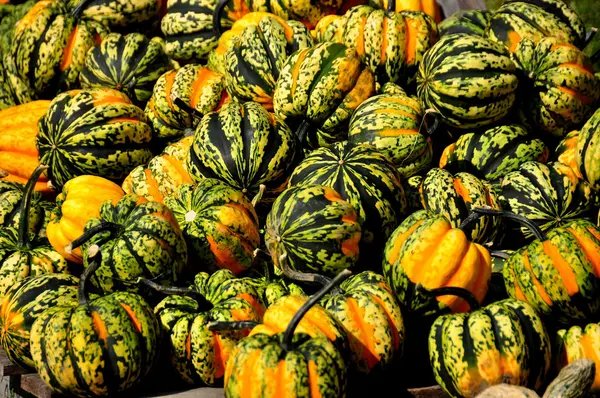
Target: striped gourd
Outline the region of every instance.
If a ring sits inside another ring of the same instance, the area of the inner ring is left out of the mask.
[[[267,12],[272,13],[285,20],[295,20],[299,21],[310,29],[313,29],[322,18],[330,14],[334,14],[343,5],[343,0],[248,0],[248,8],[253,11],[258,12]]]
[[[240,34],[234,37],[225,55],[225,65],[227,88],[229,92],[240,101],[253,101],[262,104],[265,108],[272,110],[272,98],[276,83],[280,75],[280,71],[289,55],[296,51],[313,46],[313,40],[309,30],[301,23],[297,21],[291,21],[285,22],[277,18],[269,16],[261,19],[257,25],[251,24],[244,29]]]
[[[147,165],[142,165],[135,167],[124,180],[122,184],[122,188],[125,193],[133,193],[143,197],[150,201],[163,202],[165,198],[170,197],[180,185],[193,182],[187,168],[187,159],[191,145],[193,141],[193,136],[186,136],[178,141],[167,146],[160,155],[153,157]]]
[[[160,320],[163,331],[166,333],[171,363],[182,379],[188,383],[212,385],[221,384],[227,363],[235,346],[249,331],[243,330],[212,331],[207,326],[213,322],[260,321],[264,312],[255,289],[243,279],[237,279],[230,270],[219,270],[211,275],[203,272],[196,275],[192,289],[201,296],[204,300],[178,295],[174,295],[164,298],[153,310]]]
[[[198,64],[188,64],[177,70],[170,70],[159,78],[154,86],[152,95],[145,109],[146,116],[153,128],[154,137],[162,142],[173,141],[185,136],[193,135],[194,131],[202,116],[212,111],[217,111],[229,98],[225,89],[225,81],[224,76],[213,72]],[[173,98],[177,98],[194,110],[193,114],[187,109],[181,109]]]
[[[543,323],[536,311],[528,304],[519,300],[505,299],[481,308],[477,305],[470,313],[443,315],[436,319],[431,328],[428,341],[430,362],[437,382],[451,398],[474,398],[488,386],[504,383],[538,389],[545,383],[551,367],[551,340]]]
[[[399,12],[407,10],[410,11],[420,11],[425,13],[432,18],[438,25],[442,19],[442,15],[437,0],[369,0],[367,4],[377,9],[384,9],[388,11],[392,11]]]
[[[600,190],[600,110],[599,108],[584,125],[581,130],[580,136],[577,143],[576,150],[576,161],[580,172],[584,179],[596,190]]]
[[[205,178],[195,187],[190,184],[183,184],[175,190],[172,196],[165,199],[165,203],[173,212],[177,221],[181,228],[187,244],[188,254],[193,264],[198,264],[198,271],[212,271],[221,268],[227,268],[237,275],[247,269],[253,264],[254,254],[260,243],[258,218],[252,204],[242,192],[236,190],[222,181],[215,179]]]
[[[2,298],[0,309],[0,343],[11,361],[26,369],[34,370],[34,364],[31,358],[29,337],[32,325],[37,318],[47,309],[55,306],[70,305],[76,305],[77,295],[78,278],[70,275],[60,274],[45,274],[24,279],[10,288]]]
[[[18,227],[20,218],[22,211],[21,204],[24,193],[25,186],[19,183],[0,180],[0,226],[5,228],[8,227]],[[28,231],[35,234],[39,231],[43,224],[45,217],[45,210],[42,203],[42,196],[37,192],[33,192],[28,216],[29,220],[28,225]]]
[[[404,185],[404,190],[407,201],[407,213],[412,213],[418,210],[424,209],[421,200],[420,188],[424,177],[420,175],[416,175],[407,179]]]
[[[573,130],[566,135],[559,143],[556,148],[554,152],[556,160],[561,163],[569,166],[573,171],[576,176],[581,179],[583,178],[579,169],[577,162],[577,145],[579,141],[580,134],[580,130]]]
[[[263,305],[267,309],[276,303],[281,298],[285,296],[295,295],[300,296],[308,296],[299,285],[291,282],[287,282],[284,278],[267,280],[264,278],[259,279],[255,278],[247,278],[250,283],[253,283],[256,290],[259,294],[259,296]]]
[[[313,148],[330,145],[335,142],[345,140],[347,136],[347,128],[352,112],[365,100],[375,93],[375,83],[373,74],[362,64],[360,58],[355,50],[338,43],[326,42],[298,51],[289,57],[281,71],[276,87],[273,100],[275,114],[284,120],[299,136],[301,142]]]
[[[142,110],[131,103],[125,94],[111,89],[92,89],[88,90],[73,90],[59,95],[53,100],[47,113],[39,122],[39,132],[35,140],[41,162],[50,166],[47,173],[54,187],[60,188],[70,179],[78,175],[87,174],[100,176],[112,180],[119,180],[125,177],[135,166],[147,163],[152,157],[150,146],[152,135],[151,128]]]
[[[459,172],[454,175],[445,169],[433,168],[427,172],[419,188],[421,200],[424,209],[433,211],[446,217],[450,222],[453,228],[458,228],[471,212],[473,208],[486,206],[497,210],[501,209],[498,196],[493,188],[487,181],[481,180],[469,173]],[[501,221],[499,217],[484,216],[464,229],[471,241],[483,244],[488,242],[492,242],[501,235]]]
[[[417,93],[425,108],[432,109],[439,114],[440,119],[449,126],[461,129],[467,129],[486,126],[496,122],[508,115],[515,101],[518,78],[516,74],[516,66],[503,46],[479,36],[463,34],[453,34],[442,37],[425,55],[420,65],[417,80]]]
[[[347,19],[345,15],[338,15],[332,14],[326,16],[319,21],[311,33],[317,43],[325,42],[329,41],[341,43],[342,41],[341,35],[347,22]]]
[[[401,218],[404,214],[406,204],[400,176],[390,159],[370,145],[366,144],[355,144],[345,141],[326,148],[320,148],[313,151],[296,167],[290,178],[289,186],[300,186],[318,184],[333,188],[346,201],[355,209],[362,227],[362,235],[360,245],[360,253],[369,263],[374,259],[366,253],[372,253],[375,257],[379,256],[386,240],[398,225]]]
[[[361,225],[357,220],[357,214],[352,205],[341,198],[340,194],[330,187],[318,185],[302,185],[288,188],[277,198],[266,220],[264,240],[276,267],[279,267],[280,256],[286,253],[290,268],[302,272],[315,272],[327,275],[335,275],[341,270],[351,267],[357,262],[359,255],[359,242],[361,238]]]
[[[503,273],[506,290],[510,297],[528,302],[550,323],[567,325],[583,322],[589,319],[595,319],[600,312],[600,279],[597,272],[600,267],[600,230],[591,221],[577,219],[538,237],[529,244],[513,253],[504,264]]]
[[[544,132],[558,137],[562,137],[571,130],[579,127],[586,122],[597,107],[600,96],[600,81],[595,77],[592,64],[584,53],[571,44],[565,44],[554,38],[545,38],[536,43],[529,39],[522,39],[513,54],[517,68],[521,71],[523,78],[520,84],[518,108],[521,121],[532,130]]]
[[[439,33],[440,37],[452,34],[457,34],[461,33],[466,34],[472,34],[484,37],[492,15],[492,12],[485,10],[460,10],[443,20],[438,26]]]
[[[202,119],[196,131],[187,162],[190,174],[195,183],[205,178],[216,178],[223,181],[252,198],[259,192],[260,185],[265,185],[266,189],[263,199],[270,201],[285,188],[293,167],[300,152],[293,134],[281,119],[266,111],[260,104],[253,102],[239,103],[230,101],[217,112],[211,112]]]
[[[429,289],[451,286],[465,288],[472,292],[480,303],[485,297],[491,275],[491,259],[488,250],[479,244],[471,242],[461,228],[454,228],[444,216],[428,210],[419,210],[404,220],[387,241],[382,264],[383,275],[405,311],[416,316],[439,314],[449,312],[463,312],[468,310],[468,306],[463,300],[453,296],[427,297],[415,288],[418,283]]]
[[[359,144],[366,143],[373,145],[392,160],[403,178],[407,178],[422,171],[430,165],[433,155],[430,138],[420,132],[423,122],[423,111],[420,103],[414,98],[404,95],[385,93],[370,98],[359,105],[352,115],[349,126],[348,141]]]
[[[558,330],[556,337],[557,347],[559,348],[557,357],[558,361],[558,367],[562,368],[570,364],[577,360],[586,358],[595,362],[596,369],[600,368],[600,346],[598,343],[600,340],[600,324],[595,322],[582,325],[573,326],[567,329]],[[596,393],[600,391],[600,372],[596,371],[592,386],[591,391]]]
[[[86,57],[84,66],[79,76],[81,87],[85,89],[106,87],[122,91],[137,105],[141,107],[146,103],[152,94],[155,83],[162,74],[173,68],[173,64],[164,51],[164,41],[158,37],[150,39],[139,33],[134,33],[123,35],[116,33],[111,33],[104,37],[101,44],[90,50]]]
[[[456,143],[452,144],[445,149],[441,157],[439,166],[454,173],[461,172],[468,172],[482,179],[493,181],[499,180],[511,171],[518,170],[520,165],[528,161],[536,161],[544,163],[548,160],[549,150],[541,139],[536,138],[528,133],[523,127],[516,125],[508,125],[491,128],[482,133],[468,133],[459,137]]]
[[[130,28],[133,26],[147,28],[156,20],[162,18],[166,11],[167,0],[98,0],[84,1],[81,14],[84,19],[97,22],[112,30],[116,30],[124,28]],[[76,7],[81,4],[81,0],[68,0],[71,7]]]
[[[501,182],[501,202],[504,209],[525,217],[532,221],[541,229],[547,231],[554,227],[562,225],[574,219],[595,217],[595,205],[596,195],[585,181],[579,179],[569,166],[556,162],[551,162],[546,165],[538,162],[526,162],[520,166],[518,170],[508,173]],[[527,239],[531,237],[533,233],[525,226],[519,228],[523,237]]]
[[[585,41],[585,26],[579,15],[562,0],[509,0],[493,13],[487,32],[487,37],[504,45],[513,53],[521,40],[527,38],[537,41],[546,37],[555,37],[562,43],[570,43],[581,48]]]

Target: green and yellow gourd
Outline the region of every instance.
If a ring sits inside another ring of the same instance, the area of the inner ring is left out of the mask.
[[[596,191],[600,190],[600,108],[592,116],[583,126],[576,147],[576,159],[577,165],[582,176]]]
[[[507,50],[501,45],[476,35],[453,34],[442,37],[425,55],[420,65],[417,80],[417,93],[425,108],[434,110],[445,124],[461,130],[487,126],[498,121],[507,116],[515,102],[518,83],[515,64],[511,59]]]
[[[21,218],[17,227],[0,228],[0,296],[5,294],[7,290],[19,281],[29,276],[35,276],[50,273],[69,273],[69,268],[66,260],[48,244],[48,240],[29,232],[29,211],[33,194],[33,188],[39,176],[48,167],[40,165],[33,173],[24,190],[20,205],[21,211]]]
[[[538,162],[526,162],[521,165],[518,170],[506,174],[500,183],[502,208],[527,218],[533,222],[544,231],[548,231],[552,228],[579,218],[593,219],[596,215],[595,210],[596,194],[585,181],[579,179],[569,166],[556,162],[551,162],[546,165]],[[517,227],[524,239],[529,239],[533,235],[527,227]]]
[[[529,38],[536,42],[546,37],[552,37],[557,39],[562,43],[570,43],[582,49],[586,40],[585,27],[583,22],[574,10],[562,0],[510,0],[504,2],[502,6],[493,13],[486,33],[489,39],[503,44],[510,52],[514,52],[522,39]]]
[[[471,173],[481,179],[492,181],[498,181],[508,173],[519,169],[520,165],[528,161],[535,161],[544,163],[548,160],[550,151],[542,140],[529,134],[525,128],[517,125],[507,125],[491,128],[480,134],[474,133],[468,133],[459,137],[456,143],[449,145],[444,151],[440,159],[439,167],[447,169],[452,173],[463,172]]]
[[[284,279],[278,278],[269,279],[265,278],[258,279],[254,278],[246,278],[250,284],[251,282],[258,293],[264,307],[267,309],[273,305],[281,298],[285,296],[307,296],[302,287],[292,282],[288,282]]]
[[[423,294],[435,296],[457,295],[469,303],[471,311],[464,313],[442,315],[434,321],[429,334],[429,355],[431,366],[437,382],[451,398],[473,398],[487,387],[497,384],[504,383],[536,389],[541,388],[546,381],[551,365],[551,341],[543,322],[533,307],[523,301],[511,299],[501,300],[481,308],[477,299],[468,291],[458,288],[443,288],[429,290]]]
[[[100,207],[100,216],[91,219],[86,223],[83,235],[70,243],[66,249],[68,252],[82,245],[83,258],[85,267],[90,267],[91,261],[87,254],[87,249],[93,245],[101,246],[103,253],[102,262],[92,277],[92,283],[104,293],[126,290],[138,293],[140,289],[137,283],[137,278],[148,278],[165,285],[172,285],[192,276],[186,272],[187,254],[185,240],[172,212],[164,204],[157,202],[149,202],[134,193],[123,196],[116,204],[106,200]]]
[[[263,17],[257,25],[251,24],[244,29],[240,34],[234,37],[225,55],[225,65],[227,88],[229,93],[240,101],[253,101],[262,104],[265,108],[272,110],[273,93],[282,68],[288,56],[296,51],[313,46],[313,40],[309,30],[301,23],[297,21],[290,21],[284,22],[272,17]]]
[[[276,272],[280,272],[279,258],[286,253],[290,269],[301,272],[313,272],[329,276],[336,275],[339,271],[354,266],[359,258],[359,244],[362,234],[361,226],[356,212],[351,204],[343,200],[339,193],[330,187],[319,185],[302,185],[288,188],[276,199],[271,210],[267,216],[265,228],[265,244],[276,268]]]
[[[153,128],[154,137],[162,142],[171,142],[193,134],[200,119],[206,114],[212,111],[218,111],[222,105],[229,100],[225,87],[225,77],[197,64],[188,64],[177,70],[171,70],[165,73],[159,78],[154,86],[152,95],[145,108],[146,115]]]
[[[281,71],[275,90],[273,101],[275,114],[285,121],[292,130],[296,131],[301,143],[313,149],[322,146],[327,146],[347,138],[347,128],[352,112],[365,100],[375,93],[375,82],[373,74],[362,64],[359,56],[355,50],[338,43],[326,42],[298,51],[289,57]]]
[[[217,178],[252,198],[258,194],[261,184],[266,188],[263,198],[264,202],[273,201],[274,197],[284,190],[292,170],[301,151],[292,132],[280,118],[270,113],[258,103],[254,102],[239,103],[231,101],[218,111],[207,114],[200,122],[197,128],[187,162],[189,171],[194,182],[199,182],[205,178]]]
[[[134,386],[152,369],[159,352],[160,325],[151,308],[141,296],[128,292],[118,292],[95,299],[89,298],[87,286],[89,278],[102,261],[97,246],[91,246],[87,257],[95,258],[83,274],[79,283],[78,294],[79,305],[58,305],[50,308],[37,317],[31,329],[30,346],[33,360],[36,369],[43,381],[52,389],[66,395],[91,397],[102,396],[113,396]]]
[[[123,179],[136,166],[147,163],[153,157],[150,146],[152,132],[143,111],[132,103],[125,94],[115,90],[104,89],[73,90],[60,94],[53,100],[47,113],[39,122],[39,132],[36,139],[40,162],[49,165],[47,174],[54,187],[59,189],[70,179],[78,175],[87,174],[99,176],[113,180]]]
[[[520,81],[518,94],[519,102],[517,107],[521,121],[533,131],[540,131],[556,137],[563,137],[574,128],[578,128],[587,121],[597,107],[600,96],[600,81],[595,77],[592,63],[583,52],[571,44],[566,44],[554,38],[545,38],[536,43],[529,39],[522,39],[513,54],[516,65],[523,77]]]
[[[186,241],[191,264],[197,264],[197,271],[207,271],[212,272],[220,268],[227,268],[237,275],[249,268],[253,264],[254,254],[260,243],[258,217],[252,204],[242,192],[237,190],[217,179],[205,178],[195,187],[190,184],[184,184],[177,188],[172,196],[165,199],[166,206],[173,211],[176,220],[181,228]]]
[[[25,369],[34,370],[34,364],[31,358],[30,347],[30,331],[35,320],[46,310],[55,306],[70,305],[77,305],[77,287],[80,280],[74,276],[63,274],[45,274],[24,279],[13,285],[3,296],[0,308],[0,343],[10,360]]]
[[[142,33],[134,33],[123,35],[116,33],[111,33],[104,37],[101,44],[90,50],[86,57],[84,66],[79,77],[83,89],[106,87],[124,92],[136,105],[143,107],[152,94],[155,83],[162,74],[173,68],[173,64],[164,51],[164,42],[160,37],[146,38]]]
[[[424,114],[421,105],[417,100],[406,95],[393,94],[388,92],[366,99],[354,112],[350,121],[349,128],[348,141],[358,144],[368,143],[374,146],[393,161],[402,177],[407,178],[422,171],[430,165],[433,156],[431,140],[422,129]]]
[[[20,218],[22,211],[21,205],[24,194],[24,190],[25,186],[17,182],[0,180],[0,226],[5,227],[18,227]],[[28,230],[32,233],[37,233],[44,223],[45,213],[42,197],[39,192],[33,191],[29,211],[29,219]]]
[[[172,364],[182,379],[189,383],[197,384],[201,383],[211,386],[221,384],[227,363],[236,344],[244,337],[248,335],[249,330],[230,330],[214,331],[209,329],[209,324],[216,322],[260,322],[264,313],[264,308],[260,302],[258,294],[252,285],[243,279],[236,278],[231,271],[222,269],[210,275],[204,272],[197,274],[191,289],[157,289],[166,293],[175,293],[159,302],[154,311],[160,320],[163,331],[168,334],[169,350]]]
[[[371,264],[373,259],[366,253],[371,253],[375,256],[379,255],[387,239],[398,225],[405,211],[406,204],[400,176],[390,159],[369,144],[355,144],[345,141],[326,148],[320,148],[313,151],[295,168],[290,179],[289,186],[298,186],[318,184],[332,188],[355,209],[362,228],[360,247],[361,255]]]
[[[441,37],[452,34],[472,34],[485,37],[485,32],[492,16],[492,12],[485,10],[460,10],[448,17],[438,24],[439,36]]]
[[[296,20],[302,23],[309,29],[313,29],[322,18],[328,15],[336,13],[344,3],[344,0],[332,0],[304,1],[284,0],[279,1],[271,0],[247,0],[248,8],[254,12],[266,12],[271,13],[281,18],[286,21],[291,20]]]
[[[595,364],[597,370],[600,366],[600,347],[598,343],[600,340],[600,324],[594,322],[580,326],[578,325],[565,329],[558,330],[556,337],[557,345],[559,347],[556,364],[558,368],[563,368],[571,364],[580,359],[587,359],[592,360]],[[596,370],[591,388],[591,393],[598,393],[600,390],[600,373]]]
[[[577,145],[579,140],[580,134],[580,130],[573,130],[566,135],[559,143],[556,148],[554,152],[555,156],[554,159],[563,164],[567,165],[571,168],[573,172],[578,178],[583,179],[577,163]]]
[[[154,21],[163,17],[166,12],[167,0],[138,0],[134,1],[122,0],[92,0],[86,2],[81,12],[82,17],[86,20],[93,21],[102,25],[112,30],[116,30],[136,26],[148,28]],[[73,7],[77,6],[80,0],[69,0],[69,5]]]
[[[494,189],[487,181],[481,180],[469,173],[461,172],[454,175],[445,169],[433,168],[427,172],[419,188],[420,197],[423,208],[445,216],[450,222],[453,228],[458,228],[461,224],[470,214],[473,208],[486,206],[497,210],[501,209],[499,198]],[[465,229],[471,241],[483,244],[502,238],[502,223],[500,218],[485,216],[472,223]]]

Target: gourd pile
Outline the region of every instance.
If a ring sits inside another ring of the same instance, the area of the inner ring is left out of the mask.
[[[350,397],[365,384],[398,390],[437,383],[451,397],[580,397],[600,386],[600,268],[600,78],[592,68],[600,56],[583,53],[594,34],[562,0],[508,0],[495,12],[470,10],[443,17],[434,1],[252,0],[34,0],[0,5],[0,344],[14,363],[38,374],[55,391],[80,398],[132,394],[165,370],[187,386],[223,386],[226,397]]]

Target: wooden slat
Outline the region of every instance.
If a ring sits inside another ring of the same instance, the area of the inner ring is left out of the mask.
[[[32,395],[37,398],[56,398],[60,396],[60,394],[55,393],[45,384],[37,373],[35,374],[29,374],[21,376],[20,389]]]
[[[23,375],[24,374],[31,373],[12,363],[6,354],[4,350],[0,350],[0,377],[7,376]]]

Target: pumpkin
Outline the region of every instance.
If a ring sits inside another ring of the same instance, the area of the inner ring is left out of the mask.
[[[38,151],[35,142],[38,131],[38,122],[46,113],[50,104],[48,100],[37,100],[21,105],[13,106],[6,109],[0,110],[0,134],[2,138],[0,142],[0,170],[7,173],[3,180],[25,184],[38,164]],[[35,190],[47,195],[53,191],[47,186],[48,178],[42,174],[35,186]]]
[[[437,382],[451,398],[467,398],[474,397],[488,386],[504,383],[538,389],[545,383],[551,364],[551,344],[549,335],[540,317],[530,305],[520,300],[508,299],[502,300],[481,308],[479,302],[469,291],[459,288],[441,288],[423,292],[427,295],[447,297],[453,295],[463,298],[470,306],[470,312],[444,315],[437,318],[431,328],[428,341],[430,362]]]
[[[398,225],[406,207],[406,203],[401,182],[401,178],[395,167],[387,157],[368,144],[354,144],[346,141],[334,144],[331,148],[319,148],[308,154],[305,158],[294,170],[289,182],[289,186],[300,186],[317,184],[333,188],[346,201],[355,209],[362,228],[360,252],[364,255],[371,253],[376,256],[380,254],[385,242]]]
[[[91,260],[87,255],[87,248],[97,244],[103,249],[102,263],[94,274],[92,283],[104,293],[110,293],[121,290],[139,292],[138,278],[148,278],[165,285],[172,285],[185,277],[187,257],[186,245],[180,228],[171,211],[164,204],[157,202],[149,202],[136,194],[129,194],[124,196],[114,204],[110,201],[104,201],[100,207],[99,216],[86,221],[83,234],[64,248],[68,252],[82,245],[84,265],[89,268]]]
[[[58,95],[52,102],[47,113],[39,122],[39,132],[36,139],[40,162],[50,165],[47,174],[55,188],[60,188],[73,177],[84,174],[94,175],[113,180],[123,179],[134,166],[147,163],[152,157],[150,146],[152,135],[151,128],[142,110],[131,103],[127,96],[118,91],[110,89],[91,89],[89,90],[74,90]]]
[[[5,227],[13,227],[18,228],[19,222],[22,212],[21,204],[24,193],[25,186],[19,183],[0,180],[0,226]],[[28,231],[35,234],[41,230],[45,219],[45,208],[40,194],[34,191],[32,195],[29,213]]]
[[[492,16],[492,12],[485,10],[477,10],[459,10],[438,24],[439,36],[441,37],[446,35],[462,33],[465,34],[472,34],[485,37],[485,31],[489,23]]]
[[[186,160],[188,156],[190,147],[193,141],[193,136],[186,136],[178,141],[165,147],[162,153],[152,158],[147,165],[141,165],[134,168],[124,180],[121,187],[125,193],[133,193],[143,197],[150,201],[164,202],[165,198],[171,196],[180,185],[193,182],[189,174]]]
[[[296,143],[294,135],[281,119],[266,111],[260,104],[253,102],[240,103],[230,102],[217,111],[207,114],[200,122],[197,128],[187,162],[190,174],[194,182],[199,182],[204,178],[217,178],[251,197],[259,193],[260,184],[266,186],[264,201],[271,200],[284,189],[300,151]]]
[[[33,362],[42,380],[52,389],[66,395],[85,396],[112,396],[133,386],[143,378],[153,367],[159,349],[160,329],[159,323],[151,308],[141,296],[128,292],[118,292],[91,300],[87,293],[88,279],[102,262],[97,246],[92,246],[87,258],[95,258],[83,274],[79,283],[78,296],[79,305],[58,305],[50,308],[37,317],[31,329],[30,346]]]
[[[537,162],[526,162],[521,165],[518,170],[511,172],[504,176],[501,183],[501,200],[503,208],[529,219],[545,231],[578,218],[591,218],[595,216],[595,207],[596,195],[587,183],[577,177],[569,166],[556,162],[545,164]],[[533,236],[527,227],[520,227],[521,235],[526,239]]]
[[[391,235],[386,244],[382,263],[383,275],[405,311],[412,315],[430,315],[451,312],[466,312],[469,304],[457,296],[427,297],[415,288],[419,283],[427,288],[432,289],[450,286],[464,288],[472,292],[480,303],[486,294],[491,276],[491,258],[487,249],[479,244],[471,242],[463,229],[469,225],[464,223],[458,228],[453,228],[449,220],[442,215],[426,210],[419,210],[405,219]]]
[[[520,82],[519,91],[519,104],[517,108],[522,122],[532,130],[539,131],[558,137],[563,137],[568,132],[586,122],[597,107],[597,103],[600,96],[600,81],[595,77],[592,63],[583,52],[572,45],[563,43],[554,38],[545,38],[536,43],[529,39],[522,39],[512,56],[523,77]]]
[[[549,157],[549,150],[542,140],[529,134],[526,129],[518,125],[505,125],[491,128],[480,134],[472,133],[461,135],[455,143],[448,146],[443,152],[440,159],[439,167],[447,169],[452,173],[463,172],[468,172],[481,179],[492,181],[499,180],[511,171],[519,170],[520,165],[528,161],[534,161],[545,163]]]
[[[600,110],[599,108],[584,125],[581,129],[581,132],[576,145],[576,162],[582,177],[596,190],[600,190]]]
[[[177,70],[170,70],[159,77],[153,89],[152,95],[145,109],[145,113],[153,129],[154,138],[162,142],[176,141],[185,136],[193,135],[200,118],[211,111],[217,111],[229,98],[225,90],[225,81],[224,77],[197,64],[188,64]],[[183,103],[184,108],[179,107]]]
[[[35,320],[46,310],[55,306],[70,305],[77,305],[77,288],[79,281],[76,277],[64,274],[44,274],[23,279],[10,287],[3,297],[0,307],[0,343],[10,360],[25,369],[34,370],[34,364],[31,358],[30,347],[30,331]]]
[[[436,0],[369,0],[369,5],[378,9],[384,9],[388,11],[392,11],[399,12],[407,10],[410,11],[420,11],[425,13],[434,20],[438,25],[441,21],[442,17],[439,6]]]
[[[266,220],[264,241],[276,268],[275,272],[280,272],[279,257],[286,253],[291,270],[303,272],[314,272],[325,275],[336,275],[339,271],[354,266],[359,258],[359,244],[362,234],[361,226],[356,212],[352,205],[344,200],[333,188],[321,185],[302,185],[288,188],[277,198]]]
[[[558,368],[564,368],[578,360],[583,359],[588,359],[594,362],[596,368],[600,367],[600,350],[597,342],[600,338],[600,324],[593,322],[581,326],[577,325],[571,327],[567,329],[561,329],[557,331],[556,338],[556,343],[558,348],[557,363]],[[600,372],[596,371],[593,380],[591,388],[592,393],[600,391]]]
[[[487,33],[488,38],[503,44],[509,51],[514,52],[521,40],[528,38],[536,42],[546,37],[552,37],[557,39],[562,43],[569,43],[581,48],[585,40],[585,27],[583,22],[576,12],[563,1],[559,0],[511,0],[506,2],[492,14]]]
[[[164,51],[164,41],[158,37],[149,39],[140,33],[134,33],[123,35],[116,33],[111,33],[104,37],[101,44],[90,50],[86,56],[84,65],[79,77],[83,89],[107,87],[124,92],[133,103],[141,107],[148,101],[152,94],[155,83],[162,74],[173,68],[173,64]]]
[[[433,156],[431,140],[422,129],[424,115],[421,105],[417,100],[406,95],[390,93],[390,86],[384,84],[383,89],[388,91],[382,94],[371,97],[358,106],[352,115],[349,126],[348,141],[358,144],[367,143],[374,145],[381,152],[391,158],[402,177],[407,178],[422,171],[430,165]]]
[[[220,268],[230,269],[235,274],[239,274],[253,265],[254,253],[260,243],[258,218],[252,204],[243,193],[218,180],[208,178],[203,180],[195,187],[190,184],[185,184],[176,189],[173,196],[164,200],[167,207],[172,210],[187,242],[188,254],[195,264],[199,264],[199,270],[208,270],[213,271]]]
[[[99,23],[108,28],[113,30],[138,25],[136,26],[146,27],[156,19],[160,19],[165,14],[167,5],[167,0],[136,0],[134,3],[126,0],[101,0],[85,1],[81,2],[81,14],[84,19]],[[79,5],[81,0],[69,0],[71,8]]]
[[[33,173],[24,190],[20,205],[21,211],[18,227],[0,228],[0,296],[4,295],[5,292],[17,282],[29,276],[34,276],[49,273],[69,273],[67,261],[57,252],[50,247],[45,239],[29,232],[29,213],[33,191],[33,187],[39,176],[47,167],[40,164]]]
[[[296,51],[313,45],[313,40],[308,29],[301,23],[297,21],[284,22],[272,17],[263,17],[257,25],[249,24],[239,35],[232,37],[232,42],[225,54],[225,66],[227,87],[229,92],[241,102],[250,101],[261,103],[265,108],[272,110],[272,97],[280,71],[289,55]]]
[[[515,101],[518,82],[515,65],[506,49],[501,45],[476,35],[454,34],[442,37],[425,55],[420,65],[417,80],[417,93],[425,108],[434,110],[445,124],[461,130],[487,126],[500,120],[508,115]]]
[[[117,184],[100,177],[88,175],[81,175],[70,180],[64,185],[61,193],[57,196],[55,205],[51,213],[50,220],[47,227],[47,235],[49,242],[55,250],[68,260],[79,264],[83,264],[83,256],[79,247],[68,253],[64,247],[83,234],[85,225],[87,221],[100,215],[100,207],[104,201],[109,200],[114,204],[124,196],[124,192]]]
[[[211,385],[221,385],[227,363],[236,344],[250,332],[247,330],[212,331],[207,327],[214,322],[228,322],[261,321],[264,310],[254,287],[243,279],[236,278],[230,270],[222,269],[210,275],[204,272],[197,274],[191,290],[186,297],[173,290],[176,295],[171,295],[159,302],[154,311],[160,320],[163,331],[167,334],[171,361],[181,378],[188,383]],[[159,288],[159,291],[169,292],[171,290]]]
[[[342,141],[346,138],[348,125],[352,112],[365,100],[374,94],[375,90],[374,76],[362,63],[356,51],[339,43],[326,42],[298,51],[290,56],[281,70],[273,98],[274,111],[299,137],[300,142],[314,149],[321,146],[328,146],[338,141]]]

